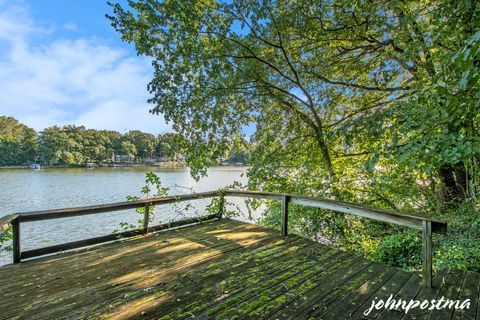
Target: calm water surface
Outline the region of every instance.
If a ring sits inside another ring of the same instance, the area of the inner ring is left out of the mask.
[[[125,201],[128,195],[140,195],[140,188],[144,185],[145,173],[153,170],[161,179],[162,185],[170,187],[170,194],[184,194],[188,193],[214,190],[231,184],[236,181],[245,183],[246,167],[216,167],[209,170],[208,175],[197,182],[190,175],[188,168],[153,168],[140,167],[136,168],[57,169],[37,170],[16,170],[4,169],[0,170],[0,217],[15,212],[80,206]],[[21,225],[22,241],[22,249],[31,249],[59,243],[78,240],[110,233],[119,227],[120,222],[134,222],[140,217],[132,210],[85,216],[26,223]],[[158,206],[155,210],[156,222],[163,222],[174,219],[202,214],[209,200],[200,200],[190,202],[194,207],[186,211],[181,210],[184,205],[177,210],[172,206]],[[10,254],[0,254],[0,265],[11,262]]]

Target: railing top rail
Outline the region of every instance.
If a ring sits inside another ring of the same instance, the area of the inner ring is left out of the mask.
[[[70,217],[116,211],[137,208],[145,206],[147,204],[155,205],[156,204],[167,204],[182,201],[194,200],[213,197],[218,195],[220,191],[208,191],[210,192],[195,193],[191,194],[170,196],[144,199],[135,201],[130,201],[97,205],[58,209],[37,211],[15,213],[14,215],[22,222],[36,221],[53,219]]]
[[[432,225],[432,232],[446,234],[447,222],[422,217],[403,214],[393,211],[351,203],[332,200],[314,197],[280,193],[248,191],[227,190],[223,192],[227,196],[249,197],[276,200],[281,200],[284,196],[288,197],[290,203],[322,208],[372,219],[421,230],[424,221],[429,221]]]
[[[394,211],[382,209],[351,203],[300,195],[269,192],[246,191],[234,190],[218,190],[199,193],[144,199],[136,201],[122,202],[79,207],[17,213],[0,218],[0,232],[7,229],[11,221],[17,218],[22,222],[45,220],[93,214],[130,209],[141,207],[147,204],[165,204],[177,202],[214,197],[222,193],[226,196],[246,197],[276,200],[281,200],[284,196],[288,197],[290,203],[326,209],[368,218],[380,221],[422,230],[422,225],[424,221],[429,221],[432,225],[432,232],[446,234],[447,225],[446,221],[442,221],[416,216],[402,214]]]

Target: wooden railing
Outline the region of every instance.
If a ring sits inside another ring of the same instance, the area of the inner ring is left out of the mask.
[[[225,197],[239,197],[256,198],[282,201],[281,233],[286,237],[288,233],[288,212],[289,204],[294,204],[325,209],[367,218],[379,221],[416,229],[422,231],[423,245],[423,261],[422,270],[423,282],[426,287],[430,288],[432,279],[432,233],[445,234],[447,229],[447,223],[422,217],[401,214],[397,212],[350,203],[312,197],[289,194],[230,190],[220,190],[214,191],[184,195],[145,199],[143,200],[82,207],[19,213],[0,218],[0,232],[5,231],[11,224],[13,235],[13,260],[15,264],[22,260],[48,254],[115,240],[122,237],[130,237],[145,234],[152,232],[210,220],[222,218],[224,209]],[[21,251],[20,240],[20,227],[21,223],[102,213],[144,207],[144,221],[142,229],[136,229],[78,241],[25,251]],[[154,226],[149,226],[149,215],[151,206],[208,198],[220,197],[220,207],[217,213],[205,216],[192,218]]]
[[[9,223],[12,227],[13,239],[13,262],[17,263],[24,259],[30,258],[91,245],[115,240],[120,238],[136,236],[166,229],[209,220],[221,218],[221,213],[181,220],[154,226],[149,226],[151,206],[175,203],[185,201],[195,200],[214,197],[220,194],[217,190],[211,192],[197,193],[186,195],[173,196],[147,199],[135,201],[114,203],[81,207],[17,213],[10,215],[8,219]],[[21,223],[88,215],[129,209],[142,208],[144,208],[143,228],[137,229],[76,241],[25,251],[21,251],[20,238]],[[4,221],[3,226],[7,225]]]

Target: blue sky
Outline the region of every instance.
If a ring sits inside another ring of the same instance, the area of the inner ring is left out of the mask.
[[[147,112],[152,106],[145,103],[149,96],[146,87],[152,76],[152,68],[147,58],[137,56],[132,44],[123,43],[104,15],[111,12],[111,8],[102,0],[0,0],[0,115],[12,116],[36,130],[40,130],[49,126],[69,124],[84,125],[88,128],[116,130],[122,132],[137,129],[155,134],[172,131],[161,116],[154,116]]]
[[[95,38],[111,46],[122,48],[135,54],[133,46],[121,41],[118,33],[111,27],[109,22],[105,17],[105,13],[111,13],[111,7],[107,5],[107,1],[101,0],[32,0],[28,1],[24,0],[16,3],[23,4],[29,9],[31,17],[36,20],[36,23],[47,28],[54,28],[55,32],[51,34],[49,40],[53,40],[63,38],[75,39],[80,37],[89,38]],[[127,7],[126,1],[110,1],[117,2]]]

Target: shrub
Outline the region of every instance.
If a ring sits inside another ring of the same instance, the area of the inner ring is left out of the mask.
[[[389,235],[382,241],[380,243],[376,251],[373,255],[374,260],[388,265],[405,269],[413,269],[421,265],[422,257],[421,237],[418,232],[409,230],[402,233]]]

